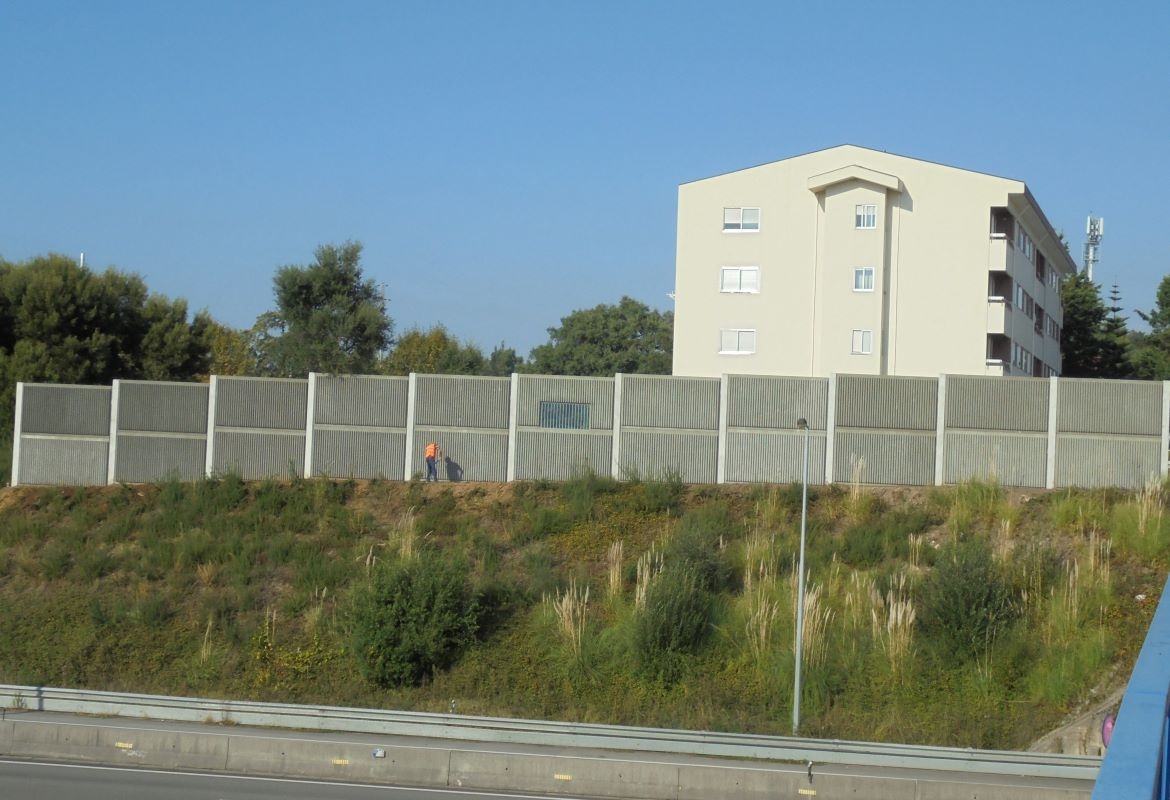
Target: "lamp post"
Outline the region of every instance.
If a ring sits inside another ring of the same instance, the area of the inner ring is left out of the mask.
[[[807,521],[808,483],[808,461],[809,428],[806,418],[799,418],[796,423],[798,429],[804,432],[803,445],[802,500],[798,577],[798,592],[796,606],[795,659],[793,713],[793,736],[797,734],[800,720],[801,682],[804,617],[805,576],[805,556]]]

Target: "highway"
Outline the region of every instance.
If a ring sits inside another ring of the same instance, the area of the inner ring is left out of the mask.
[[[39,800],[125,800],[129,798],[148,798],[158,800],[369,800],[489,800],[521,797],[527,800],[539,800],[539,796],[387,786],[376,786],[348,783],[207,774],[145,769],[0,760],[0,797],[21,800],[28,798]]]

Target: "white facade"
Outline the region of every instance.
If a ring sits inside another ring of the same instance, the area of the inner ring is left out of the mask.
[[[846,145],[681,185],[679,189],[673,369],[675,375],[757,374],[823,376],[835,373],[928,376],[946,374],[1051,376],[1060,374],[1061,281],[1077,267],[1023,182]]]

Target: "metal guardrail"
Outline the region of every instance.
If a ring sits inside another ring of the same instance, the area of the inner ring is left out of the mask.
[[[1170,777],[1170,649],[1170,580],[1168,577],[1158,606],[1124,694],[1113,733],[1092,796],[1093,800],[1167,800]]]
[[[1099,757],[954,748],[616,726],[325,706],[288,705],[0,684],[0,707],[113,717],[245,725],[278,728],[367,733],[395,736],[717,757],[915,769],[1086,780],[1095,780],[1100,766]]]

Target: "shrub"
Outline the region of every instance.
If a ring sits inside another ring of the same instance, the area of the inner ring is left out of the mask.
[[[664,559],[667,566],[684,568],[693,574],[699,585],[707,591],[719,591],[732,585],[734,571],[726,556],[725,546],[729,539],[738,536],[740,528],[733,520],[727,507],[721,504],[700,507],[681,517],[677,531],[665,547]]]
[[[599,475],[590,466],[574,468],[571,479],[560,486],[561,493],[569,509],[570,515],[575,522],[595,518],[595,501],[601,495],[614,492],[619,488],[618,482],[610,476]]]
[[[478,613],[477,601],[463,566],[431,551],[424,551],[418,558],[396,563],[377,571],[367,586],[357,592],[354,608],[353,645],[362,673],[374,684],[383,688],[420,685],[432,672],[449,667],[474,640]]]
[[[919,620],[922,631],[948,652],[960,656],[974,656],[986,651],[1002,631],[1014,620],[1018,613],[1008,581],[994,559],[988,543],[981,537],[950,544],[940,552],[933,569],[922,585]]]
[[[839,557],[844,563],[856,566],[867,567],[875,566],[890,558],[907,559],[909,547],[909,537],[927,530],[936,522],[936,518],[924,510],[889,511],[873,519],[854,523],[844,530]]]
[[[638,510],[650,513],[658,513],[679,514],[686,488],[678,469],[670,468],[661,478],[644,481],[639,487],[640,491],[636,503]]]
[[[639,664],[645,674],[672,683],[681,676],[686,655],[697,651],[705,641],[709,632],[713,605],[711,596],[694,572],[677,566],[663,570],[648,588],[645,607],[635,620],[634,641]]]

